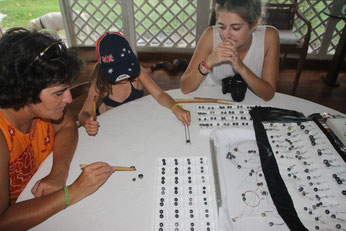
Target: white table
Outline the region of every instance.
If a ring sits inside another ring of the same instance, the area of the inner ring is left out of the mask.
[[[111,165],[122,166],[136,166],[137,172],[115,172],[98,191],[83,200],[53,216],[31,230],[125,230],[129,231],[146,230],[152,230],[154,220],[156,179],[157,163],[159,157],[207,156],[211,160],[209,141],[209,136],[200,134],[196,119],[196,104],[184,104],[184,108],[190,110],[192,119],[190,128],[191,140],[191,146],[185,143],[184,127],[167,108],[161,107],[150,95],[140,99],[127,103],[105,113],[98,117],[101,126],[98,135],[94,137],[87,135],[83,127],[79,128],[79,142],[70,167],[70,173],[66,184],[70,184],[78,177],[81,172],[79,165],[100,161],[107,162]],[[265,105],[301,111],[307,116],[313,113],[326,112],[333,114],[342,114],[336,111],[312,102],[279,93],[269,102],[265,102],[248,90],[245,100],[240,104],[249,105]],[[184,96],[179,89],[168,91],[171,96],[177,99],[188,98],[192,100],[193,96],[231,99],[229,95],[223,95],[220,87],[206,87]],[[33,197],[30,191],[36,181],[49,173],[53,157],[49,156],[42,165],[19,197],[18,201],[26,200]],[[138,179],[138,174],[143,174],[143,179]],[[209,160],[210,170],[212,167]]]

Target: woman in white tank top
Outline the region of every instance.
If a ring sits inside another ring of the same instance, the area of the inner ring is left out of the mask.
[[[279,35],[275,28],[268,26],[257,26],[262,12],[261,0],[218,0],[215,9],[217,20],[217,25],[206,29],[198,42],[196,49],[188,67],[181,79],[181,89],[184,94],[194,91],[201,85],[221,85],[221,80],[225,78],[236,74],[240,74],[251,90],[262,99],[267,101],[273,98],[276,90],[276,84],[279,72]]]

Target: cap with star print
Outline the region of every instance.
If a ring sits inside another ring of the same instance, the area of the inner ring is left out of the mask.
[[[98,61],[101,65],[103,73],[105,77],[109,82],[114,83],[124,79],[135,77],[140,74],[140,65],[138,59],[132,50],[128,41],[121,33],[117,32],[107,32],[98,38],[96,45],[96,50]]]

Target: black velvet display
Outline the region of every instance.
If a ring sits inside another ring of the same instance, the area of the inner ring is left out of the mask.
[[[310,120],[301,113],[294,111],[283,109],[268,107],[255,107],[250,111],[253,121],[257,144],[259,150],[262,168],[268,187],[270,194],[278,212],[290,230],[299,231],[308,230],[302,223],[299,218],[294,207],[292,199],[280,174],[279,169],[270,144],[268,140],[267,134],[262,122],[274,122],[284,123],[304,121]]]

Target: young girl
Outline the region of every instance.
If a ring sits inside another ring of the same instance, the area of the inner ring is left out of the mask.
[[[268,26],[260,26],[258,25],[262,11],[261,0],[217,0],[215,9],[217,21],[217,26],[207,28],[201,37],[190,63],[181,80],[181,90],[185,94],[195,91],[203,81],[204,85],[213,84],[221,84],[222,79],[239,73],[243,79],[254,93],[264,100],[267,101],[273,98],[276,90],[276,86],[279,70],[279,35],[275,28]]]
[[[96,50],[98,58],[98,62],[95,66],[92,76],[93,80],[90,87],[87,98],[78,117],[80,124],[85,127],[86,131],[89,135],[96,135],[98,131],[99,123],[92,114],[94,101],[98,102],[96,106],[99,114],[127,102],[134,100],[143,96],[143,86],[161,105],[170,109],[183,124],[190,125],[190,112],[179,106],[172,97],[160,89],[158,85],[154,82],[140,65],[127,40],[122,34],[109,32],[101,36],[98,40],[96,46]]]

